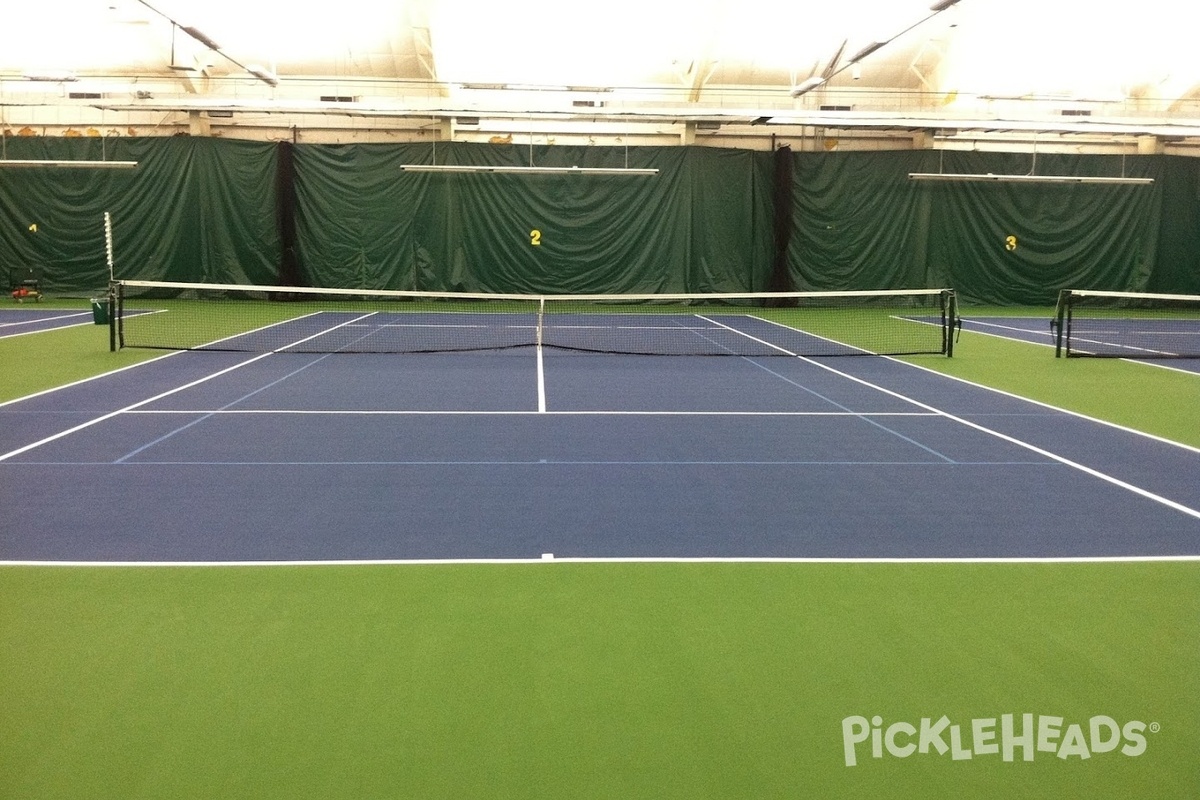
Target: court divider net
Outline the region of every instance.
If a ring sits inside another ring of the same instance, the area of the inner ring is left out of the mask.
[[[111,348],[140,348],[319,353],[421,353],[500,350],[539,347],[583,352],[648,355],[808,356],[952,354],[957,315],[954,291],[948,289],[767,293],[561,295],[488,294],[213,284],[124,280],[111,283]]]

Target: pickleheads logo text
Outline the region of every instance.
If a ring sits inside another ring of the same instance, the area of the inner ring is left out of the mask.
[[[1016,760],[1033,761],[1040,754],[1052,755],[1060,759],[1090,759],[1093,755],[1116,754],[1136,758],[1147,751],[1147,733],[1158,733],[1159,724],[1134,720],[1121,723],[1109,716],[1097,715],[1084,721],[1068,722],[1061,716],[1026,714],[972,719],[959,724],[944,715],[937,719],[925,717],[916,722],[884,720],[881,716],[848,716],[842,720],[842,736],[846,767],[855,767],[861,758],[907,758],[918,755],[948,756],[956,761],[995,756],[1009,763]]]

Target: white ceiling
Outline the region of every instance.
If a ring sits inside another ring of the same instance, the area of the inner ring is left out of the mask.
[[[20,109],[75,92],[102,92],[108,108],[171,110],[227,104],[296,113],[332,94],[344,99],[338,110],[391,117],[408,113],[518,115],[579,108],[589,101],[589,119],[632,114],[677,116],[681,119],[805,121],[823,105],[850,107],[855,115],[934,119],[938,121],[1041,120],[1069,109],[1095,109],[1107,119],[1200,128],[1200,61],[1193,43],[1200,6],[1175,0],[1148,0],[1119,8],[1070,0],[964,0],[933,14],[929,0],[845,0],[824,3],[728,0],[609,0],[605,4],[542,0],[343,0],[322,4],[277,0],[42,0],[7,8],[0,32],[0,102],[7,120],[20,120]],[[820,90],[793,99],[790,88],[812,75],[832,76]],[[873,42],[888,43],[854,65],[851,56]],[[180,28],[193,28],[219,47],[214,51]],[[28,80],[38,77],[71,76],[69,84]],[[274,86],[253,77],[253,71],[278,76]]]

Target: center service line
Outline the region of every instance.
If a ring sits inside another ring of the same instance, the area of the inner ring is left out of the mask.
[[[544,368],[543,348],[539,342],[536,348],[537,397],[538,405],[538,413],[546,413],[545,381]]]

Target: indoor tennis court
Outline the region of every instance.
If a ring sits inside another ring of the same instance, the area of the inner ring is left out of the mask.
[[[1147,0],[1130,16],[1030,0],[853,0],[847,3],[458,3],[345,0],[336,7],[177,0],[46,0],[7,9],[0,30],[0,400],[0,799],[9,800],[484,798],[488,800],[994,797],[1195,800],[1200,762],[1200,115],[1193,26],[1177,2]]]
[[[1052,782],[1064,757],[1023,749],[1021,726],[1117,724],[1128,752],[1171,750],[1170,734],[1188,719],[1154,699],[1179,681],[1188,638],[1163,639],[1162,620],[1182,631],[1195,622],[1186,603],[1164,615],[1158,597],[1187,594],[1200,524],[1196,449],[939,372],[990,340],[966,333],[957,357],[617,355],[535,345],[436,353],[305,352],[216,350],[177,351],[0,407],[0,475],[8,501],[2,548],[13,598],[4,624],[16,640],[56,630],[38,649],[93,643],[86,663],[36,660],[16,669],[50,718],[78,720],[87,736],[115,723],[119,736],[70,745],[69,769],[47,764],[38,774],[61,785],[121,785],[145,763],[188,765],[156,782],[202,792],[232,792],[227,765],[249,757],[269,774],[301,776],[325,793],[519,792],[528,770],[554,786],[659,785],[660,775],[690,765],[675,789],[698,793],[732,772],[770,792],[882,790],[846,709],[898,716],[927,696],[961,697],[900,725],[933,725],[930,742],[959,747],[962,726],[995,726],[1005,769],[1038,759],[1019,781]],[[1073,723],[1045,698],[1070,695],[1087,664],[1140,671],[1125,700]],[[1033,692],[1040,700],[977,722],[954,710],[977,706],[975,683],[953,675],[990,676],[995,692]],[[140,702],[114,719],[104,703],[80,714],[76,698],[108,696],[123,682]],[[1113,760],[1101,775],[1141,783],[1153,761]],[[614,785],[609,761],[650,755],[663,759]],[[1041,643],[1025,659],[1000,658],[998,641]],[[914,648],[934,648],[939,669],[913,675]],[[809,748],[835,768],[817,773],[793,757]],[[721,320],[762,339],[762,319]],[[307,308],[292,341],[315,342]],[[106,329],[82,332],[94,348],[107,346]],[[442,768],[468,750],[476,757],[449,775]],[[246,753],[237,742],[245,735],[272,745]],[[354,719],[354,733],[331,730],[326,721]],[[1046,659],[1064,659],[1073,667],[1045,673]],[[504,311],[505,329],[531,320]],[[892,699],[871,701],[882,678]],[[1104,727],[1092,758],[1107,757]],[[338,311],[321,330],[345,324]]]
[[[1001,558],[1195,555],[1200,490],[1189,474],[1196,452],[1035,405],[892,359],[611,355],[502,345],[494,352],[422,354],[188,352],[5,408],[5,478],[17,496],[38,495],[43,502],[12,510],[5,552],[13,559],[186,562],[588,558]],[[743,315],[742,334],[761,344],[768,324]],[[346,314],[320,322],[342,348]],[[89,510],[122,496],[120,513],[96,518]],[[314,343],[313,317],[305,315],[296,340]],[[529,326],[520,315],[504,314],[504,329]],[[772,346],[795,346],[790,328]],[[659,336],[656,316],[637,321]],[[728,316],[717,330],[728,331],[737,317]],[[595,342],[597,318],[585,325]]]

